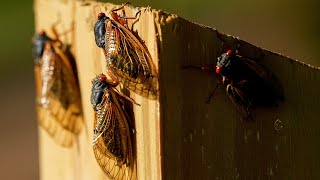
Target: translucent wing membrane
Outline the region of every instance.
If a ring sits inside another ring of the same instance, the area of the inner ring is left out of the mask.
[[[73,135],[79,133],[83,124],[82,115],[81,101],[78,83],[72,64],[73,59],[65,54],[60,47],[50,40],[44,43],[43,51],[39,57],[37,62],[35,65],[36,91],[36,100],[39,125],[45,129],[54,139],[58,143],[64,146],[71,146],[72,144]]]
[[[74,133],[71,131],[64,129],[58,121],[56,121],[56,117],[51,114],[53,113],[43,108],[39,107],[37,108],[38,116],[38,122],[41,127],[58,143],[63,146],[64,146],[68,147],[72,145],[74,136]]]
[[[156,99],[158,95],[158,81],[157,74],[154,69],[155,69],[150,55],[148,51],[145,47],[130,31],[120,24],[113,20],[112,23],[107,23],[106,33],[105,40],[106,44],[105,49],[105,53],[108,67],[114,75],[124,86],[138,94],[151,99]]]
[[[121,83],[130,90],[149,99],[157,99],[158,95],[158,75],[149,52],[141,39],[132,33],[133,32],[127,28],[127,24],[122,24],[126,21],[120,18],[117,14],[113,13],[113,17],[117,17],[115,21],[107,17],[102,13],[100,12],[98,20],[95,26],[95,32],[96,42],[98,46],[104,49],[107,63],[107,68],[112,74],[113,78],[117,79]],[[104,40],[101,40],[103,36]]]
[[[93,81],[93,85],[91,99],[95,112],[93,146],[95,157],[98,163],[108,177],[112,179],[127,179],[131,180],[136,179],[136,167],[133,156],[132,134],[129,117],[123,107],[122,103],[117,99],[122,98],[112,89],[114,88],[103,79],[95,78]],[[104,77],[104,75],[98,75]]]

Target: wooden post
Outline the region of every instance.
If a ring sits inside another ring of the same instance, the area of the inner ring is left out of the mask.
[[[217,36],[217,31],[211,28],[192,23],[177,16],[148,8],[142,8],[142,13],[139,21],[134,27],[140,37],[144,40],[159,71],[160,96],[159,101],[148,100],[131,92],[131,97],[141,104],[141,108],[134,106],[135,123],[136,127],[137,164],[138,168],[137,175],[138,179],[297,179],[319,179],[320,157],[319,150],[320,121],[316,120],[320,115],[319,107],[320,99],[320,72],[318,68],[312,67],[241,41],[240,52],[263,64],[277,76],[284,89],[285,101],[279,108],[265,109],[260,109],[254,112],[254,122],[243,121],[226,94],[223,88],[219,88],[210,104],[206,104],[205,100],[216,84],[214,75],[194,70],[181,69],[183,65],[197,65],[214,63],[221,52],[221,42]],[[91,144],[92,140],[93,112],[89,99],[91,91],[91,80],[97,74],[105,71],[105,61],[101,49],[97,48],[94,41],[93,28],[97,14],[101,11],[107,13],[113,8],[114,4],[91,2],[82,2],[73,0],[63,1],[53,1],[35,0],[36,30],[48,29],[60,19],[60,23],[57,27],[59,33],[70,29],[74,23],[74,30],[62,38],[63,41],[72,44],[77,64],[86,126],[78,137],[74,146],[68,150],[57,145],[40,129],[39,133],[40,141],[40,168],[42,180],[57,179],[75,179],[79,180],[94,179],[105,179],[106,177],[95,161]],[[235,46],[236,41],[234,37],[220,34],[227,44]],[[132,7],[126,7],[127,16],[134,15],[137,10]]]
[[[96,162],[94,157],[92,148],[93,126],[93,111],[90,103],[91,87],[91,80],[99,73],[105,72],[105,58],[101,49],[97,47],[94,41],[93,28],[99,12],[109,13],[115,5],[91,2],[63,1],[52,1],[36,0],[35,4],[36,28],[37,32],[43,29],[50,31],[51,26],[56,23],[58,32],[72,31],[61,39],[66,43],[71,43],[73,52],[76,58],[82,98],[85,122],[85,127],[78,137],[75,145],[70,149],[63,148],[53,142],[49,136],[40,129],[39,133],[40,139],[40,149],[41,179],[75,179],[79,180],[96,179],[105,179],[106,177]],[[135,99],[142,107],[134,107],[136,133],[137,161],[139,167],[137,173],[138,179],[161,179],[160,133],[159,108],[159,103],[154,100],[149,100],[131,92],[131,97]],[[155,28],[154,23],[153,13],[149,8],[142,11],[139,22],[135,26],[140,36],[146,43],[157,67],[158,54]],[[138,10],[133,8],[126,8],[126,14],[129,16],[134,16]]]

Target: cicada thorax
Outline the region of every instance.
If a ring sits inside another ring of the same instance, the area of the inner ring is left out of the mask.
[[[39,125],[45,129],[58,143],[64,146],[68,146],[72,145],[73,135],[80,132],[82,125],[82,113],[80,93],[78,82],[72,64],[74,60],[73,58],[67,55],[61,47],[61,42],[57,42],[49,38],[42,38],[47,40],[42,43],[44,47],[34,47],[34,49],[42,50],[42,52],[38,51],[35,55],[38,59],[35,64],[36,94],[36,100],[38,115],[38,119]]]
[[[94,125],[93,148],[96,159],[98,163],[105,173],[112,179],[132,179],[135,175],[135,163],[133,157],[133,147],[132,140],[133,136],[130,125],[130,120],[117,92],[113,89],[114,87],[106,81],[105,75],[101,74],[96,77],[92,82],[93,84],[91,97],[91,101],[95,114]]]
[[[111,72],[113,77],[115,78],[127,88],[138,94],[151,99],[156,99],[158,96],[158,76],[152,61],[150,53],[142,41],[130,30],[128,28],[125,20],[120,18],[116,13],[112,13],[113,19],[106,17],[104,13],[100,13],[94,29],[96,43],[98,47],[102,47],[103,48],[107,63],[107,69]],[[101,36],[105,37],[103,41],[101,41]]]

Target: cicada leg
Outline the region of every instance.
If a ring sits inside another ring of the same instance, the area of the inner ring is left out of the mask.
[[[208,105],[210,103],[211,99],[213,96],[216,90],[219,86],[219,84],[218,82],[216,86],[210,94],[207,101],[206,102]]]
[[[58,19],[51,27],[51,31],[54,37],[54,41],[58,47],[61,47],[61,49],[66,50],[68,46],[67,44],[62,43],[61,38],[61,37],[65,36],[74,30],[74,23],[72,23],[71,28],[66,30],[63,32],[59,33],[57,30],[57,26],[61,23],[61,20],[60,15]]]
[[[199,69],[203,71],[204,72],[214,72],[215,70],[214,65],[212,64],[207,64],[203,65],[200,65],[202,66],[196,65],[188,65],[182,66],[182,69],[186,69],[190,68]]]
[[[136,105],[140,106],[142,106],[138,103],[133,99],[120,92],[115,88],[113,88],[118,95],[123,98],[127,100]]]
[[[130,30],[133,31],[133,27],[135,24],[136,23],[139,21],[141,13],[141,10],[139,10],[136,14],[134,18],[136,20],[132,23],[131,28]],[[138,16],[139,14],[139,18]],[[144,44],[144,41],[143,42]]]
[[[127,19],[137,19],[134,17],[126,17],[124,7],[129,4],[130,4],[132,3],[128,2],[124,4],[120,7],[116,9],[111,10],[111,16],[114,20],[118,22],[122,25],[126,27],[128,30],[128,26]],[[121,10],[123,15],[124,16],[119,16],[116,12]]]
[[[129,125],[133,133],[135,133],[135,129],[134,122],[131,120],[134,119],[130,117],[131,115],[133,118],[132,113],[129,117],[129,114],[127,113],[127,109],[125,105],[125,102],[121,101],[117,101],[119,102],[119,106],[121,106],[121,107],[125,113],[124,113],[128,120],[129,124]],[[113,88],[114,92],[116,93],[118,98],[121,99],[128,100],[126,101],[132,102],[130,103],[140,106],[142,105],[139,104],[133,99],[120,92],[115,88]]]
[[[207,64],[203,65],[200,65],[202,66],[196,65],[187,65],[182,67],[183,69],[192,68],[199,69],[203,71],[203,72],[207,72],[211,73],[215,71],[215,66],[212,64]],[[206,101],[206,102],[208,105],[215,92],[221,82],[220,78],[222,78],[218,75],[217,81],[217,85],[216,86],[210,94],[207,100]]]
[[[245,113],[245,118],[248,119],[253,119],[250,112],[250,108],[251,104],[249,99],[246,97],[245,93],[240,90],[239,88],[235,87],[233,83],[231,82],[227,85],[226,89],[227,93],[234,105],[239,108],[238,109],[240,112],[241,110],[244,115]],[[248,83],[244,80],[240,82],[239,83],[239,84],[243,84]]]
[[[116,87],[119,83],[119,81],[117,77],[115,76],[114,75],[108,68],[106,71],[106,73],[112,80],[112,82],[108,82],[112,87]]]
[[[134,24],[139,20],[138,15],[141,15],[141,11],[139,10],[134,17],[127,17],[125,13],[124,8],[127,5],[132,3],[128,2],[126,3],[120,7],[116,9],[113,9],[111,15],[114,19],[124,26],[129,29],[127,21],[128,19],[132,19],[135,20],[132,24],[130,29],[132,32]],[[119,15],[115,13],[120,10],[122,10],[122,14],[124,15],[120,16]]]
[[[220,84],[224,84],[226,81],[226,80],[225,76],[221,76],[220,74],[217,74],[217,79],[216,77],[217,85],[216,86],[210,94],[207,101],[206,102],[208,105],[209,103],[211,100],[211,99],[213,96],[216,90],[219,86]]]
[[[245,98],[243,92],[242,93],[240,89],[239,89],[234,86],[233,87],[233,83],[229,83],[226,88],[226,91],[229,96],[233,97],[233,98],[236,102],[242,106],[248,106],[248,102]]]

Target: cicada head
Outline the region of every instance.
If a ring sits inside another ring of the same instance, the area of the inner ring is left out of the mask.
[[[45,45],[50,39],[46,34],[45,31],[42,31],[40,32],[34,36],[33,41],[32,39],[33,51],[33,57],[35,61],[36,64],[38,64],[40,63],[40,59],[43,53]]]
[[[109,17],[106,16],[105,13],[102,12],[98,14],[98,17],[94,27],[94,33],[96,44],[98,47],[103,48],[105,44],[105,40],[106,26],[105,28],[106,21],[108,21],[110,20]]]
[[[233,50],[228,50],[227,52],[222,54],[222,55],[217,58],[216,69],[216,73],[219,74],[223,75],[223,76],[227,74],[230,70],[233,63],[234,57],[235,57],[232,51]]]
[[[107,79],[105,75],[103,74],[99,74],[101,75],[97,75],[92,81],[92,88],[91,99],[91,103],[94,109],[96,108],[96,106],[102,102],[103,96],[105,92],[105,91],[109,86],[110,85],[107,81]]]

